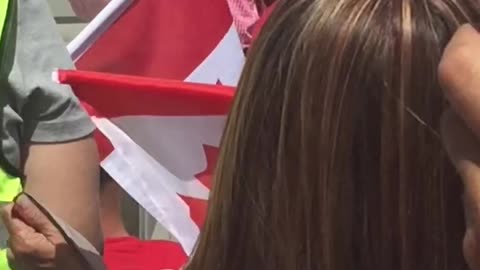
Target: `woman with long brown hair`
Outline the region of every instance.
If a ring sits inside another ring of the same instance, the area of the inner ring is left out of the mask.
[[[461,197],[461,184],[443,149],[439,133],[439,120],[447,105],[437,80],[437,67],[446,44],[460,24],[480,21],[480,2],[476,0],[282,0],[278,5],[253,47],[243,75],[224,135],[208,217],[196,251],[187,269],[191,270],[300,269],[338,270],[467,269],[462,254],[462,239],[465,228]]]
[[[296,0],[282,1],[254,47],[227,125],[207,224],[188,270],[264,269],[328,269],[332,270],[355,269],[467,269],[460,250],[465,227],[460,199],[461,183],[446,157],[439,138],[439,116],[448,106],[442,97],[436,71],[446,44],[461,23],[479,21],[479,3],[475,0]],[[443,126],[443,137],[452,160],[464,179],[467,201],[474,199],[472,219],[467,219],[466,254],[472,269],[480,269],[480,115],[480,65],[470,58],[480,57],[480,35],[469,25],[458,30],[446,51],[440,69],[440,76],[452,106],[475,133],[477,138],[455,117],[447,117]],[[22,263],[31,264],[30,258],[57,264],[50,269],[83,269],[72,257],[60,257],[66,240],[24,195],[1,212],[12,234],[11,243],[15,256],[22,255]]]

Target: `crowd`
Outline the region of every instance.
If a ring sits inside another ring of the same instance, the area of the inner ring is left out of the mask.
[[[212,270],[277,269],[340,270],[383,269],[402,270],[425,269],[480,269],[480,30],[474,27],[480,20],[480,3],[475,0],[343,0],[280,0],[275,4],[265,1],[231,1],[230,7],[243,44],[248,51],[246,64],[225,129],[206,222],[193,255],[189,259],[177,244],[159,241],[144,242],[129,235],[121,220],[121,189],[99,166],[93,126],[68,87],[57,85],[49,79],[52,69],[73,67],[44,0],[10,0],[1,39],[2,133],[1,168],[8,179],[21,179],[24,192],[3,208],[2,219],[9,233],[8,264],[14,269],[97,269],[79,251],[78,241],[87,240],[93,250],[103,253],[108,269],[163,269]],[[69,0],[80,17],[89,20],[109,1],[105,0]]]

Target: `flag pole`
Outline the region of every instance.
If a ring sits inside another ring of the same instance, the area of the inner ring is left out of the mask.
[[[135,0],[112,0],[79,34],[76,38],[69,43],[67,47],[73,61],[76,62],[90,47],[128,8]]]

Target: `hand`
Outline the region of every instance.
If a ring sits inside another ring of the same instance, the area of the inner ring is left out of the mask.
[[[81,266],[75,250],[67,244],[63,236],[43,213],[25,195],[21,195],[14,204],[11,204],[2,209],[2,219],[10,235],[8,255],[10,264],[17,270],[50,269],[65,269],[80,270]]]
[[[451,159],[463,181],[465,187],[464,192],[464,200],[466,220],[466,231],[463,242],[463,248],[464,256],[471,270],[480,270],[480,175],[480,144],[478,139],[456,114],[452,111],[445,113],[442,119],[442,135],[446,149]]]
[[[465,25],[458,30],[445,50],[444,54],[439,67],[439,79],[447,98],[455,111],[464,121],[467,126],[480,138],[480,34],[471,25]]]
[[[442,135],[448,154],[463,180],[465,187],[465,209],[467,228],[464,239],[463,248],[465,258],[471,270],[480,270],[480,35],[472,26],[463,26],[457,31],[445,51],[439,69],[439,78],[448,99],[453,109],[445,114],[442,120]]]

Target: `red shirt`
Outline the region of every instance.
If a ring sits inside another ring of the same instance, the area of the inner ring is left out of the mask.
[[[151,270],[174,269],[180,269],[187,261],[187,257],[183,250],[179,244],[167,241],[142,241],[133,237],[123,237],[125,238],[106,239],[104,249],[104,261],[108,270]]]

